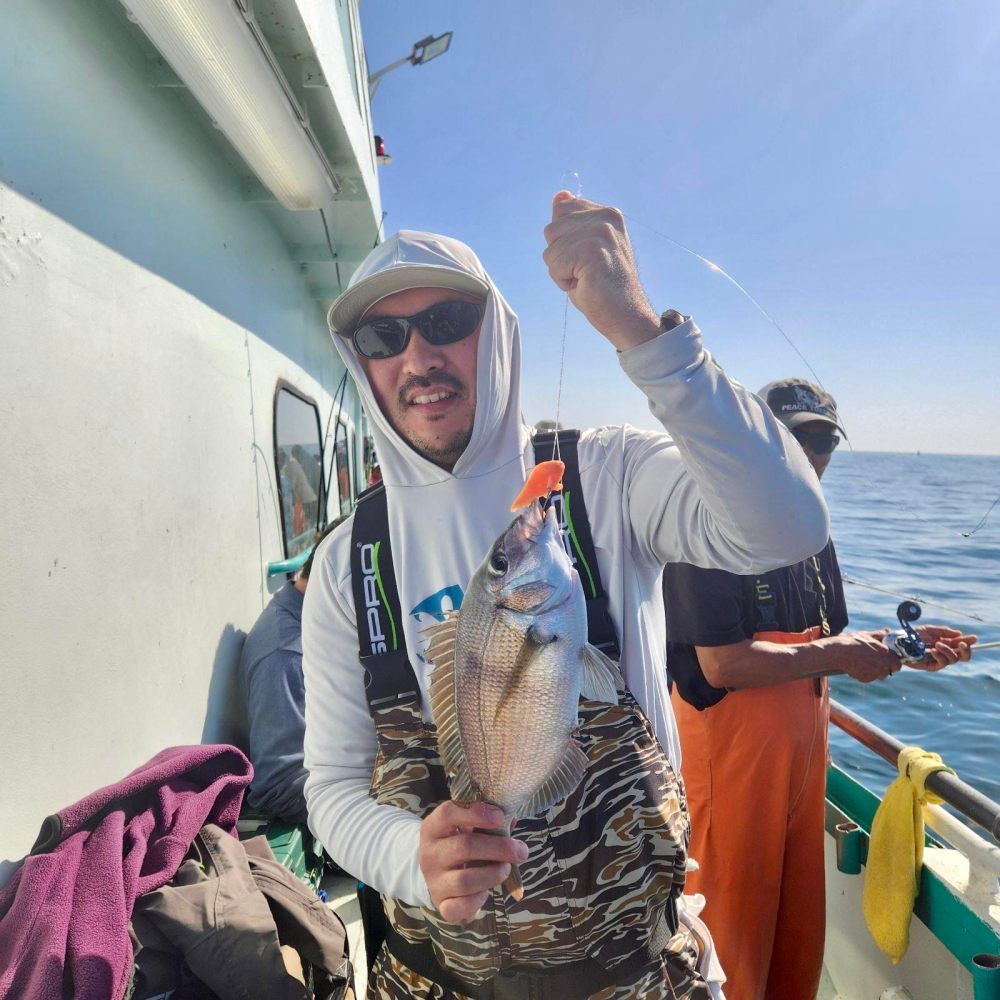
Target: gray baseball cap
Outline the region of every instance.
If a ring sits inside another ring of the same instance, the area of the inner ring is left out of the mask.
[[[450,289],[486,298],[490,291],[482,266],[471,250],[459,241],[433,234],[402,230],[378,246],[366,258],[352,277],[349,287],[333,303],[328,314],[328,322],[332,333],[350,338],[362,317],[375,303],[397,292],[426,287]]]
[[[821,387],[800,378],[786,378],[768,383],[757,393],[767,404],[777,418],[790,430],[810,421],[823,421],[847,435],[840,423],[834,398]]]

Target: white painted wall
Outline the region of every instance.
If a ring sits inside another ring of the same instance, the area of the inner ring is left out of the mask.
[[[0,697],[4,706],[0,745],[0,858],[18,858],[28,850],[45,815],[120,777],[165,746],[233,736],[231,685],[240,642],[278,582],[266,580],[264,563],[283,557],[272,455],[273,394],[280,377],[317,401],[324,423],[340,373],[318,303],[261,206],[243,201],[241,179],[213,137],[176,93],[151,88],[146,67],[115,3],[35,0],[6,8],[0,56],[0,422],[3,446],[0,485],[0,539],[6,570],[0,582]]]

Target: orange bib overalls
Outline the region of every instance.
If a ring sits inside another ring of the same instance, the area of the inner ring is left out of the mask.
[[[726,976],[726,1000],[814,1000],[821,973],[825,933],[824,816],[829,700],[826,680],[809,679],[728,693],[720,702],[700,712],[682,699],[674,687],[672,699],[682,745],[682,771],[688,796],[692,831],[690,855],[701,867],[688,875],[686,891],[704,893],[707,902],[702,916],[710,929]],[[753,639],[784,643],[803,643],[820,638],[819,626],[802,633],[760,632]]]

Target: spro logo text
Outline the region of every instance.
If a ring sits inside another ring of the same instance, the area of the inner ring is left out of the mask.
[[[375,547],[371,542],[361,545],[360,552],[364,596],[371,654],[385,653],[388,649],[381,623],[379,610],[380,604],[376,582]]]

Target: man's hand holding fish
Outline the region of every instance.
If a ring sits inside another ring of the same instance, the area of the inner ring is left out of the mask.
[[[516,862],[527,859],[527,845],[510,841],[512,821],[542,813],[574,791],[584,777],[589,760],[575,737],[581,698],[617,705],[621,680],[616,664],[587,642],[587,610],[581,581],[563,546],[555,509],[532,499],[494,543],[471,580],[459,614],[431,627],[425,656],[435,665],[431,685],[431,708],[442,759],[454,799],[464,803],[486,801],[503,812],[502,838],[470,832],[468,818],[450,835],[435,811],[422,822],[421,865],[432,899],[445,916],[435,895],[463,913],[486,901],[486,890],[501,884],[518,901],[524,892]],[[461,876],[443,860],[474,865],[475,877]],[[456,883],[469,889],[462,900],[446,895]],[[499,850],[489,841],[503,840]]]
[[[513,865],[526,860],[529,848],[521,841],[486,831],[499,831],[507,822],[502,809],[484,802],[462,805],[448,799],[435,808],[422,822],[420,836],[420,863],[433,904],[444,919],[459,924],[469,922],[486,902],[492,889],[502,883],[509,875]]]

